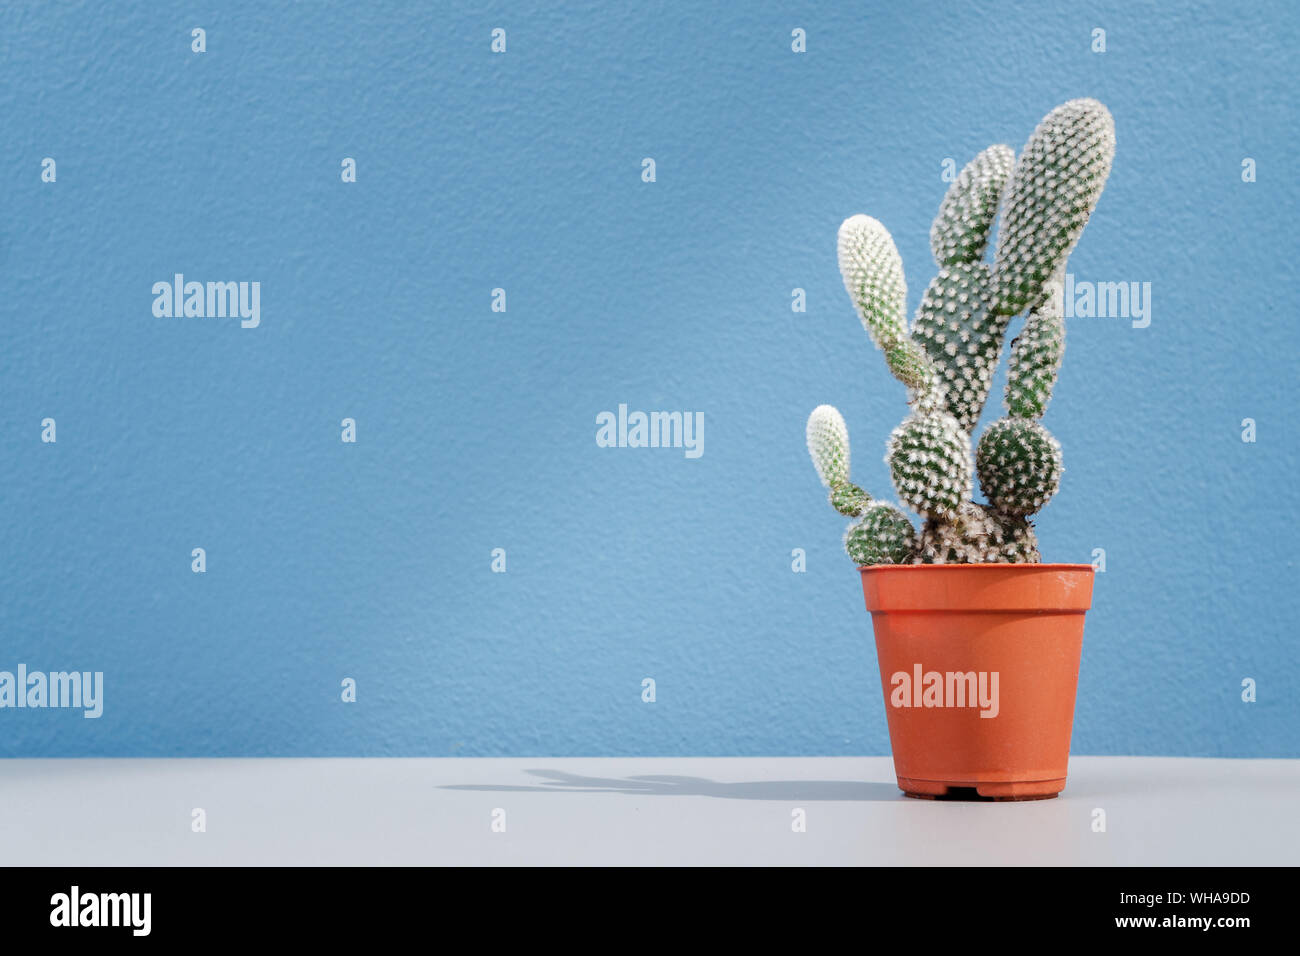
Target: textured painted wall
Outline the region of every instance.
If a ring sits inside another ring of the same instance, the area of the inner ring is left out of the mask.
[[[866,754],[889,751],[868,614],[802,443],[808,410],[831,401],[850,421],[859,483],[885,495],[884,438],[904,412],[904,396],[859,326],[836,271],[834,233],[844,216],[867,211],[891,227],[909,272],[912,308],[933,271],[927,240],[947,157],[959,167],[990,142],[1021,146],[1041,115],[1071,96],[1097,96],[1114,112],[1119,150],[1109,186],[1070,266],[1077,280],[1151,282],[1149,327],[1121,318],[1072,319],[1064,368],[1046,423],[1066,447],[1064,486],[1037,524],[1049,561],[1107,560],[1087,625],[1074,752],[1298,756],[1294,487],[1296,474],[1295,5],[952,3],[922,12],[892,4],[635,5],[346,5],[6,4],[1,23],[0,439],[3,443],[0,668],[103,670],[105,713],[0,709],[0,755]],[[260,281],[262,321],[154,317],[152,284],[180,272],[191,279]],[[704,451],[597,448],[595,417],[618,407],[704,412]],[[490,53],[491,28],[507,29],[507,53]],[[1242,678],[1258,680],[1258,703],[1240,702]],[[807,549],[808,572],[791,573],[791,548]],[[339,702],[342,678],[357,680],[358,702]],[[207,29],[207,53],[191,52],[191,28]],[[357,183],[341,182],[342,158],[357,159]],[[793,28],[807,30],[807,54],[791,53]],[[657,702],[641,702],[642,678],[657,680]],[[793,288],[807,290],[807,313],[791,312]],[[45,417],[57,419],[57,443],[40,441]],[[206,548],[207,572],[191,573],[194,547]],[[41,182],[42,158],[57,160],[57,181]],[[490,310],[494,287],[507,289],[507,312]],[[1257,161],[1258,182],[1242,182],[1243,157]],[[507,573],[490,571],[496,547],[507,549]],[[642,158],[656,159],[657,182],[642,182]],[[342,443],[340,420],[351,417],[359,440]],[[1245,417],[1257,421],[1258,441],[1241,441]],[[1106,29],[1106,53],[1091,52],[1095,27]]]

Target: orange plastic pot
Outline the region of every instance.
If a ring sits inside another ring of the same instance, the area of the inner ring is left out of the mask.
[[[1091,604],[1093,569],[1090,565],[1048,564],[988,564],[978,565],[873,566],[860,568],[867,610],[871,611],[898,787],[908,795],[931,798],[966,794],[1013,800],[1053,797],[1065,786],[1085,613]]]

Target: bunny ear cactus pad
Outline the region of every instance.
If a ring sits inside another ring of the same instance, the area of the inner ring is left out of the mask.
[[[906,287],[901,259],[887,229],[875,219],[864,215],[856,215],[844,221],[839,229],[837,247],[840,270],[847,290],[856,307],[861,321],[877,346],[886,351],[907,336],[906,309]]]
[[[1065,330],[1058,287],[1043,306],[1029,315],[1020,334],[1012,343],[1005,397],[1005,408],[1011,416],[1036,419],[1044,415],[1063,358]]]
[[[844,542],[846,553],[860,566],[910,563],[915,547],[916,535],[912,524],[900,510],[886,503],[876,502],[868,506],[861,520],[849,526],[845,534]]]
[[[846,551],[860,565],[907,563],[914,551],[916,533],[909,519],[897,507],[872,500],[868,494],[850,481],[850,451],[847,427],[840,412],[831,405],[820,405],[811,413],[806,426],[806,440],[810,455],[822,484],[830,489],[830,502],[835,509],[844,515],[862,518],[847,529],[844,540]]]
[[[850,470],[850,452],[847,426],[840,412],[831,405],[820,405],[811,413],[806,426],[806,439],[809,452],[820,480],[824,486],[829,487],[848,482]]]
[[[923,351],[909,336],[906,315],[906,287],[901,259],[887,229],[874,218],[857,214],[843,222],[838,233],[838,260],[843,281],[862,323],[874,342],[882,351],[892,374],[910,388],[914,398],[930,396],[938,384],[937,374]]]
[[[856,485],[849,482],[844,482],[832,486],[830,493],[830,503],[838,512],[846,516],[854,517],[864,514],[872,500],[866,492]]]
[[[1017,418],[1005,418],[992,424],[980,440],[977,455],[977,467],[981,486],[991,503],[999,510],[1009,515],[1028,515],[1040,510],[1056,492],[1063,469],[1060,444],[1039,422]]]
[[[806,426],[806,439],[809,452],[822,484],[830,489],[830,500],[833,507],[842,514],[849,516],[860,516],[872,499],[862,489],[850,482],[850,451],[847,427],[840,412],[831,405],[820,405],[811,413]]]
[[[890,436],[886,461],[890,467],[896,489],[903,501],[927,518],[951,517],[970,496],[972,471],[969,439],[954,418],[944,413],[911,416],[897,427]]]
[[[946,409],[968,433],[977,422],[989,390],[1006,326],[1006,318],[991,314],[990,273],[986,264],[976,262],[944,266],[925,292],[914,322],[912,333],[920,342],[933,363],[940,371]]]
[[[968,432],[973,429],[983,409],[1009,318],[993,311],[992,273],[982,260],[1000,201],[1014,165],[1014,153],[1008,146],[994,145],[983,151],[964,168],[945,196],[931,228],[930,243],[940,271],[927,289],[912,325],[912,336],[920,341],[939,374],[944,409]]]
[[[964,168],[945,196],[931,228],[930,241],[936,263],[941,266],[976,262],[982,259],[1005,185],[1011,174],[1015,159],[1013,149],[1004,145],[994,145],[983,151]]]
[[[1093,99],[1074,99],[1056,108],[1045,117],[1028,140],[1015,168],[1005,201],[996,249],[995,268],[998,311],[1009,316],[1040,305],[1048,294],[1045,284],[1062,266],[1075,245],[1100,196],[1112,166],[1115,147],[1114,119],[1104,105]]]
[[[846,219],[838,231],[838,258],[843,280],[862,325],[885,356],[891,373],[908,386],[912,412],[891,434],[885,459],[900,499],[924,518],[920,533],[897,507],[875,501],[849,478],[848,430],[835,408],[820,405],[808,420],[807,441],[814,464],[835,510],[858,519],[845,533],[845,548],[856,564],[1031,563],[1041,561],[1031,518],[1056,492],[1062,472],[1060,444],[1039,422],[1051,398],[1064,351],[1064,325],[1060,302],[1067,260],[1097,202],[1111,168],[1115,143],[1113,120],[1104,106],[1093,99],[1076,99],[1057,107],[1040,122],[1017,161],[1008,146],[993,145],[974,157],[950,187],[931,226],[930,245],[940,271],[926,289],[910,330],[905,319],[906,288],[901,260],[890,234],[879,221],[861,214]],[[972,457],[970,434],[981,415],[1009,321],[1028,308],[1029,316],[1012,346],[1005,401],[1009,416],[989,426]],[[999,211],[1001,216],[993,265],[983,261]],[[990,503],[971,501],[975,472]]]

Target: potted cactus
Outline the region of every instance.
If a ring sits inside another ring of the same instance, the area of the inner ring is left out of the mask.
[[[1065,785],[1084,613],[1090,606],[1093,570],[1090,565],[1042,564],[1032,518],[1056,492],[1062,473],[1061,447],[1042,424],[1065,347],[1062,296],[1066,262],[1104,188],[1116,143],[1112,116],[1099,101],[1078,98],[1052,110],[1034,130],[1018,160],[1004,144],[986,148],[963,169],[944,197],[929,236],[939,271],[927,288],[909,329],[902,263],[888,230],[869,216],[856,215],[843,222],[838,235],[839,268],[859,317],[895,377],[908,386],[910,413],[889,437],[886,458],[899,499],[922,518],[919,530],[899,507],[881,502],[851,482],[848,432],[840,412],[826,404],[814,409],[806,425],[807,446],[834,509],[855,519],[844,536],[845,548],[860,571],[867,609],[871,612],[899,788],[911,796],[977,795],[1001,800],[1054,797]],[[1026,312],[1023,328],[1011,344],[1004,416],[984,430],[972,454],[972,431],[980,418],[1010,321]],[[985,254],[998,211],[997,247],[989,263]],[[975,474],[988,502],[971,500]]]

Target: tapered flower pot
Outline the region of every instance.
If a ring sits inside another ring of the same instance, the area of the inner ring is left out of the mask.
[[[964,792],[997,799],[1016,800],[1055,797],[1065,785],[1085,612],[1090,608],[1094,569],[1089,565],[1046,564],[875,566],[860,568],[866,606],[872,617],[898,787],[910,796],[934,798]]]

